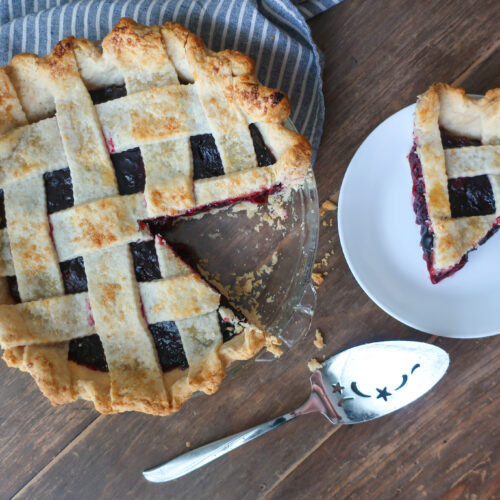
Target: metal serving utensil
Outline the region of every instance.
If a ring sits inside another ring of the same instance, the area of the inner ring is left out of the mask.
[[[298,416],[319,411],[333,424],[354,424],[368,421],[385,415],[401,408],[414,401],[432,388],[446,372],[449,364],[449,356],[445,351],[433,345],[419,342],[405,341],[385,341],[361,345],[344,351],[326,360],[321,368],[311,375],[311,393],[308,399],[300,408],[275,419],[242,432],[222,439],[185,453],[157,467],[143,472],[144,477],[149,481],[157,483],[169,481],[185,475],[207,464],[240,446],[276,428]]]

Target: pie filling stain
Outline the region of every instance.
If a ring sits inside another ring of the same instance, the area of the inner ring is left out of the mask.
[[[413,206],[416,216],[416,223],[421,226],[421,244],[423,251],[423,257],[426,262],[432,283],[436,284],[442,280],[454,274],[464,266],[468,259],[466,253],[456,265],[442,271],[436,271],[433,266],[433,245],[434,235],[429,218],[425,196],[425,187],[421,162],[416,150],[415,142],[408,157],[410,165],[413,184],[412,192],[413,198]],[[479,215],[486,215],[494,213],[496,209],[493,191],[487,175],[479,175],[481,176],[456,178],[448,180],[448,189],[451,212],[453,218]],[[480,146],[482,141],[461,136],[457,136],[440,126],[442,144],[444,149],[471,146]],[[479,243],[481,245],[486,242],[500,227],[495,224]]]
[[[46,197],[47,211],[49,215],[55,212],[63,210],[72,207],[74,204],[72,180],[69,167],[44,173],[43,177],[44,181]]]
[[[148,326],[153,338],[162,370],[166,371],[176,368],[186,369],[188,365],[180,334],[174,321],[168,321]],[[126,195],[145,191],[145,170],[140,148],[134,148],[127,151],[111,154],[110,157],[114,167],[120,195]],[[220,176],[225,174],[220,155],[213,136],[209,133],[190,137],[190,141],[193,158],[193,180]],[[74,203],[72,181],[69,167],[44,174],[44,179],[48,214],[72,207]],[[68,359],[92,369],[107,372],[108,368],[102,344],[97,333],[89,336],[71,340],[69,344]],[[138,282],[162,279],[154,242],[155,241],[135,242],[130,244],[136,278]],[[83,258],[77,258],[60,263],[65,291],[68,295],[88,291],[88,287]],[[182,215],[190,215],[229,205],[239,201],[250,201],[256,203],[267,203],[269,195],[281,191],[282,185],[272,186],[272,188],[195,208]],[[253,142],[258,166],[262,167],[274,164],[276,160],[273,154],[267,146],[257,126],[250,123],[249,128]],[[93,102],[98,104],[122,97],[127,95],[125,85],[89,91]],[[228,318],[224,318],[218,313],[219,326],[225,343],[237,334],[234,323]],[[147,222],[152,234],[160,234],[166,232],[172,221],[172,217],[162,217]],[[187,247],[174,245],[175,251],[195,270],[197,261]],[[221,295],[220,305],[232,311],[236,321],[246,322],[245,316],[231,305],[225,296]],[[21,302],[16,277],[8,275],[7,280],[12,297],[17,303]],[[0,229],[6,226],[3,198],[3,190],[0,190]]]
[[[111,154],[110,157],[113,164],[120,194],[123,195],[127,195],[145,191],[145,168],[140,150],[138,147],[123,152]]]
[[[99,104],[119,98],[127,95],[127,93],[125,85],[117,85],[113,86],[89,91],[93,104],[95,105]]]

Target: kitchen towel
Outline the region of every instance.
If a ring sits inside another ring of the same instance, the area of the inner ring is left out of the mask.
[[[299,131],[308,137],[313,147],[315,158],[320,142],[324,118],[324,107],[321,76],[321,56],[313,41],[306,20],[340,2],[339,0],[100,0],[0,0],[0,65],[6,65],[15,54],[25,52],[46,55],[60,39],[70,35],[97,41],[106,35],[121,17],[129,17],[143,24],[161,24],[168,20],[179,22],[201,37],[210,48],[216,51],[229,48],[241,51],[249,55],[255,60],[259,79],[265,85],[283,90],[289,95],[292,108],[291,119]]]

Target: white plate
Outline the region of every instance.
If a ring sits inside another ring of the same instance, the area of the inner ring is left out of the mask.
[[[339,236],[346,260],[356,280],[371,299],[386,312],[405,324],[427,333],[459,338],[472,338],[493,335],[500,332],[500,267],[497,262],[500,251],[500,232],[495,235],[476,251],[469,253],[469,262],[453,276],[435,285],[431,284],[420,244],[420,228],[416,224],[411,199],[412,182],[407,157],[412,145],[414,104],[394,114],[378,126],[361,145],[351,161],[342,183],[338,211]]]

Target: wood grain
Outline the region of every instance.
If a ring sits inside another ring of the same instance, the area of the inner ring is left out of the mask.
[[[1,441],[0,498],[26,498],[207,498],[211,499],[298,498],[400,498],[487,499],[500,498],[499,387],[498,360],[500,337],[469,341],[436,338],[421,334],[386,315],[362,292],[347,267],[339,245],[335,212],[326,212],[321,230],[319,257],[331,252],[312,327],[323,330],[327,347],[320,352],[312,345],[313,335],[306,337],[278,363],[250,363],[225,382],[220,392],[210,397],[200,396],[188,402],[180,413],[166,419],[130,414],[99,418],[85,403],[54,409],[40,396],[27,376],[1,366]],[[345,170],[358,145],[378,123],[413,100],[433,82],[442,81],[465,85],[469,92],[480,93],[500,84],[500,11],[497,0],[469,1],[348,0],[310,21],[312,32],[325,57],[324,84],[326,115],[324,136],[315,168],[321,201],[338,194]],[[357,343],[386,339],[410,339],[435,342],[450,352],[452,363],[448,375],[432,392],[407,409],[373,422],[353,427],[333,427],[318,414],[299,419],[184,478],[159,486],[143,481],[140,471],[186,451],[186,440],[197,446],[279,415],[299,405],[308,393],[307,361],[314,356],[325,357]]]

